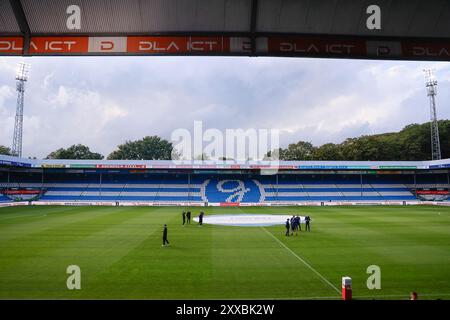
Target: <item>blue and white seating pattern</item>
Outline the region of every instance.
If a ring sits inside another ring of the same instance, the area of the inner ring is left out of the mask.
[[[7,202],[12,201],[10,199],[6,197],[2,194],[0,194],[0,202]]]
[[[2,187],[17,188],[38,188],[46,190],[45,194],[40,199],[44,201],[120,201],[177,202],[242,202],[246,203],[279,202],[288,203],[322,201],[357,201],[418,200],[411,190],[415,185],[419,188],[432,187],[448,188],[448,184],[441,181],[428,181],[424,180],[414,185],[410,178],[396,177],[391,178],[364,176],[362,181],[359,175],[343,177],[335,175],[319,178],[312,176],[283,175],[275,176],[255,176],[223,175],[219,176],[193,175],[190,179],[185,175],[179,176],[163,175],[149,177],[144,180],[132,180],[129,175],[117,180],[107,179],[103,183],[99,183],[98,179],[81,179],[77,180],[63,179],[42,183],[34,181],[7,183],[2,183]],[[7,197],[1,196],[0,201],[7,201]]]
[[[127,183],[107,183],[103,184],[97,183],[75,183],[20,183],[20,187],[41,188],[47,190],[40,200],[46,201],[140,201],[159,202],[157,201],[172,202],[183,201],[188,202],[203,201],[200,192],[200,186],[191,184],[181,183],[155,183],[151,182],[147,184]]]

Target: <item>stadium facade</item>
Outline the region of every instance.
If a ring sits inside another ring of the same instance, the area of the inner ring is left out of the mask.
[[[450,159],[432,161],[282,161],[274,165],[270,162],[258,161],[239,162],[233,161],[176,161],[94,160],[36,160],[0,155],[0,201],[4,205],[30,203],[36,204],[119,205],[218,205],[225,206],[268,205],[328,205],[351,204],[419,204],[424,203],[449,204],[450,180]]]

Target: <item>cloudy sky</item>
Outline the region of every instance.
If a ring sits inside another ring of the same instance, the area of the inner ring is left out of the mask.
[[[205,128],[231,129],[235,128],[280,129],[282,146],[302,139],[318,145],[328,142],[342,142],[345,138],[368,134],[398,131],[407,124],[428,122],[429,113],[422,68],[434,67],[439,82],[438,117],[450,119],[450,63],[442,63],[353,60],[272,58],[200,57],[54,57],[0,58],[0,145],[11,146],[16,102],[15,77],[17,62],[24,61],[31,63],[31,76],[26,89],[24,120],[23,155],[42,157],[59,148],[79,143],[86,144],[94,151],[107,155],[120,143],[156,134],[169,139],[173,130],[180,128],[193,129],[193,120],[202,120]]]

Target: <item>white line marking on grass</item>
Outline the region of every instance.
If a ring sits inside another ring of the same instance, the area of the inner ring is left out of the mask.
[[[261,228],[274,239],[283,247],[312,271],[323,281],[336,291],[339,294],[341,294],[341,291],[314,268],[307,262],[288,247],[271,233],[264,228]]]

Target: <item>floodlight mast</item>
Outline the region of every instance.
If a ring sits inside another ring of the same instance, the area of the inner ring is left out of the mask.
[[[437,94],[437,81],[434,76],[434,69],[424,69],[425,81],[426,86],[427,90],[427,96],[429,97],[430,105],[430,112],[431,142],[432,160],[441,160],[441,153],[439,135],[439,131],[437,117],[435,97]]]
[[[24,101],[25,83],[28,79],[29,75],[30,65],[22,62],[19,64],[16,76],[16,84],[17,100],[15,120],[12,149],[12,154],[21,158],[22,154],[22,147],[23,125],[23,117]]]

